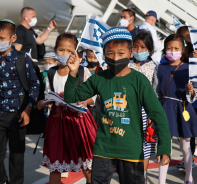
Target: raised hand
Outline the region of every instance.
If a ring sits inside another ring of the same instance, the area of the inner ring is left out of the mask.
[[[49,28],[52,30],[56,28],[57,25],[55,20],[52,20],[49,24]]]
[[[72,52],[68,60],[67,64],[70,70],[70,75],[73,75],[71,76],[76,77],[80,63],[80,62],[77,52]]]

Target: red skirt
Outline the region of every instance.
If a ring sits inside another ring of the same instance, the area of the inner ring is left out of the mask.
[[[87,169],[91,170],[92,167],[93,149],[96,136],[96,131],[97,127],[96,123],[89,110],[86,114],[77,112],[65,106],[64,107],[60,105],[58,106],[54,105],[48,119],[47,124],[44,142],[43,159],[42,165],[50,167],[50,172],[60,172],[58,173],[67,172],[72,172],[70,171],[78,172],[82,169],[87,170]]]

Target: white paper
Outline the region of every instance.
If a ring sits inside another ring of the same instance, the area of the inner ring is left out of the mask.
[[[47,96],[44,100],[43,103],[48,102],[49,102],[53,101],[58,102],[71,108],[79,112],[86,113],[87,113],[87,107],[85,108],[79,107],[82,105],[78,105],[75,103],[67,104],[64,100],[64,99],[60,97],[60,96],[55,93],[51,91],[50,91]]]

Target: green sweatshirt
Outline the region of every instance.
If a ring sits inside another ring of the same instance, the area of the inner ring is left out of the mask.
[[[76,79],[69,74],[65,87],[64,98],[65,102],[70,103],[78,101],[83,101],[97,94],[101,97],[101,108],[100,119],[97,130],[97,135],[94,146],[93,154],[97,156],[120,159],[124,159],[135,162],[143,161],[144,157],[143,150],[143,142],[144,138],[142,117],[141,110],[143,106],[148,116],[153,122],[156,128],[157,133],[159,137],[158,136],[157,156],[165,154],[170,156],[171,150],[171,140],[167,118],[162,106],[157,98],[149,81],[143,74],[132,69],[132,70],[128,75],[121,77],[117,77],[112,74],[109,69],[93,75],[85,82],[76,88],[76,84],[78,80],[78,75]]]

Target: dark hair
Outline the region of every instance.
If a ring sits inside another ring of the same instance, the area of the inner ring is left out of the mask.
[[[86,48],[86,53],[91,52],[93,52],[93,50],[87,49]]]
[[[61,34],[57,37],[56,42],[54,49],[56,50],[58,46],[60,40],[65,39],[69,39],[73,40],[74,45],[75,43],[75,49],[77,47],[78,41],[76,37],[74,37],[76,36],[70,33],[65,33],[67,32]]]
[[[177,31],[177,34],[182,35],[186,32],[189,32],[188,27],[190,26],[184,26],[180,27]]]
[[[143,41],[143,42],[147,48],[150,53],[150,55],[151,57],[154,51],[154,45],[152,37],[149,33],[142,32],[142,33],[137,34],[134,39],[133,42],[133,46],[137,40],[139,40]]]
[[[21,11],[21,16],[22,16],[25,10],[30,11],[31,10],[35,11],[33,8],[29,7],[23,7]]]
[[[107,45],[107,44],[112,43],[114,44],[112,45],[123,44],[127,43],[128,44],[128,48],[130,52],[132,49],[132,41],[131,41],[124,39],[115,39],[117,40],[113,40],[109,42],[108,42],[103,49],[105,53],[105,48]]]
[[[166,50],[167,44],[171,41],[180,40],[182,44],[182,51],[184,54],[185,50],[185,41],[183,36],[178,34],[172,34],[170,35],[165,39],[164,44],[164,48],[162,52],[165,56],[166,52]]]
[[[15,33],[15,28],[16,28],[14,24],[8,22],[2,21],[0,21],[0,31],[7,30],[9,31],[10,35],[11,38]]]
[[[134,16],[134,20],[135,18],[135,12],[131,9],[125,9],[121,12],[129,12],[127,13],[131,16],[129,17]]]

